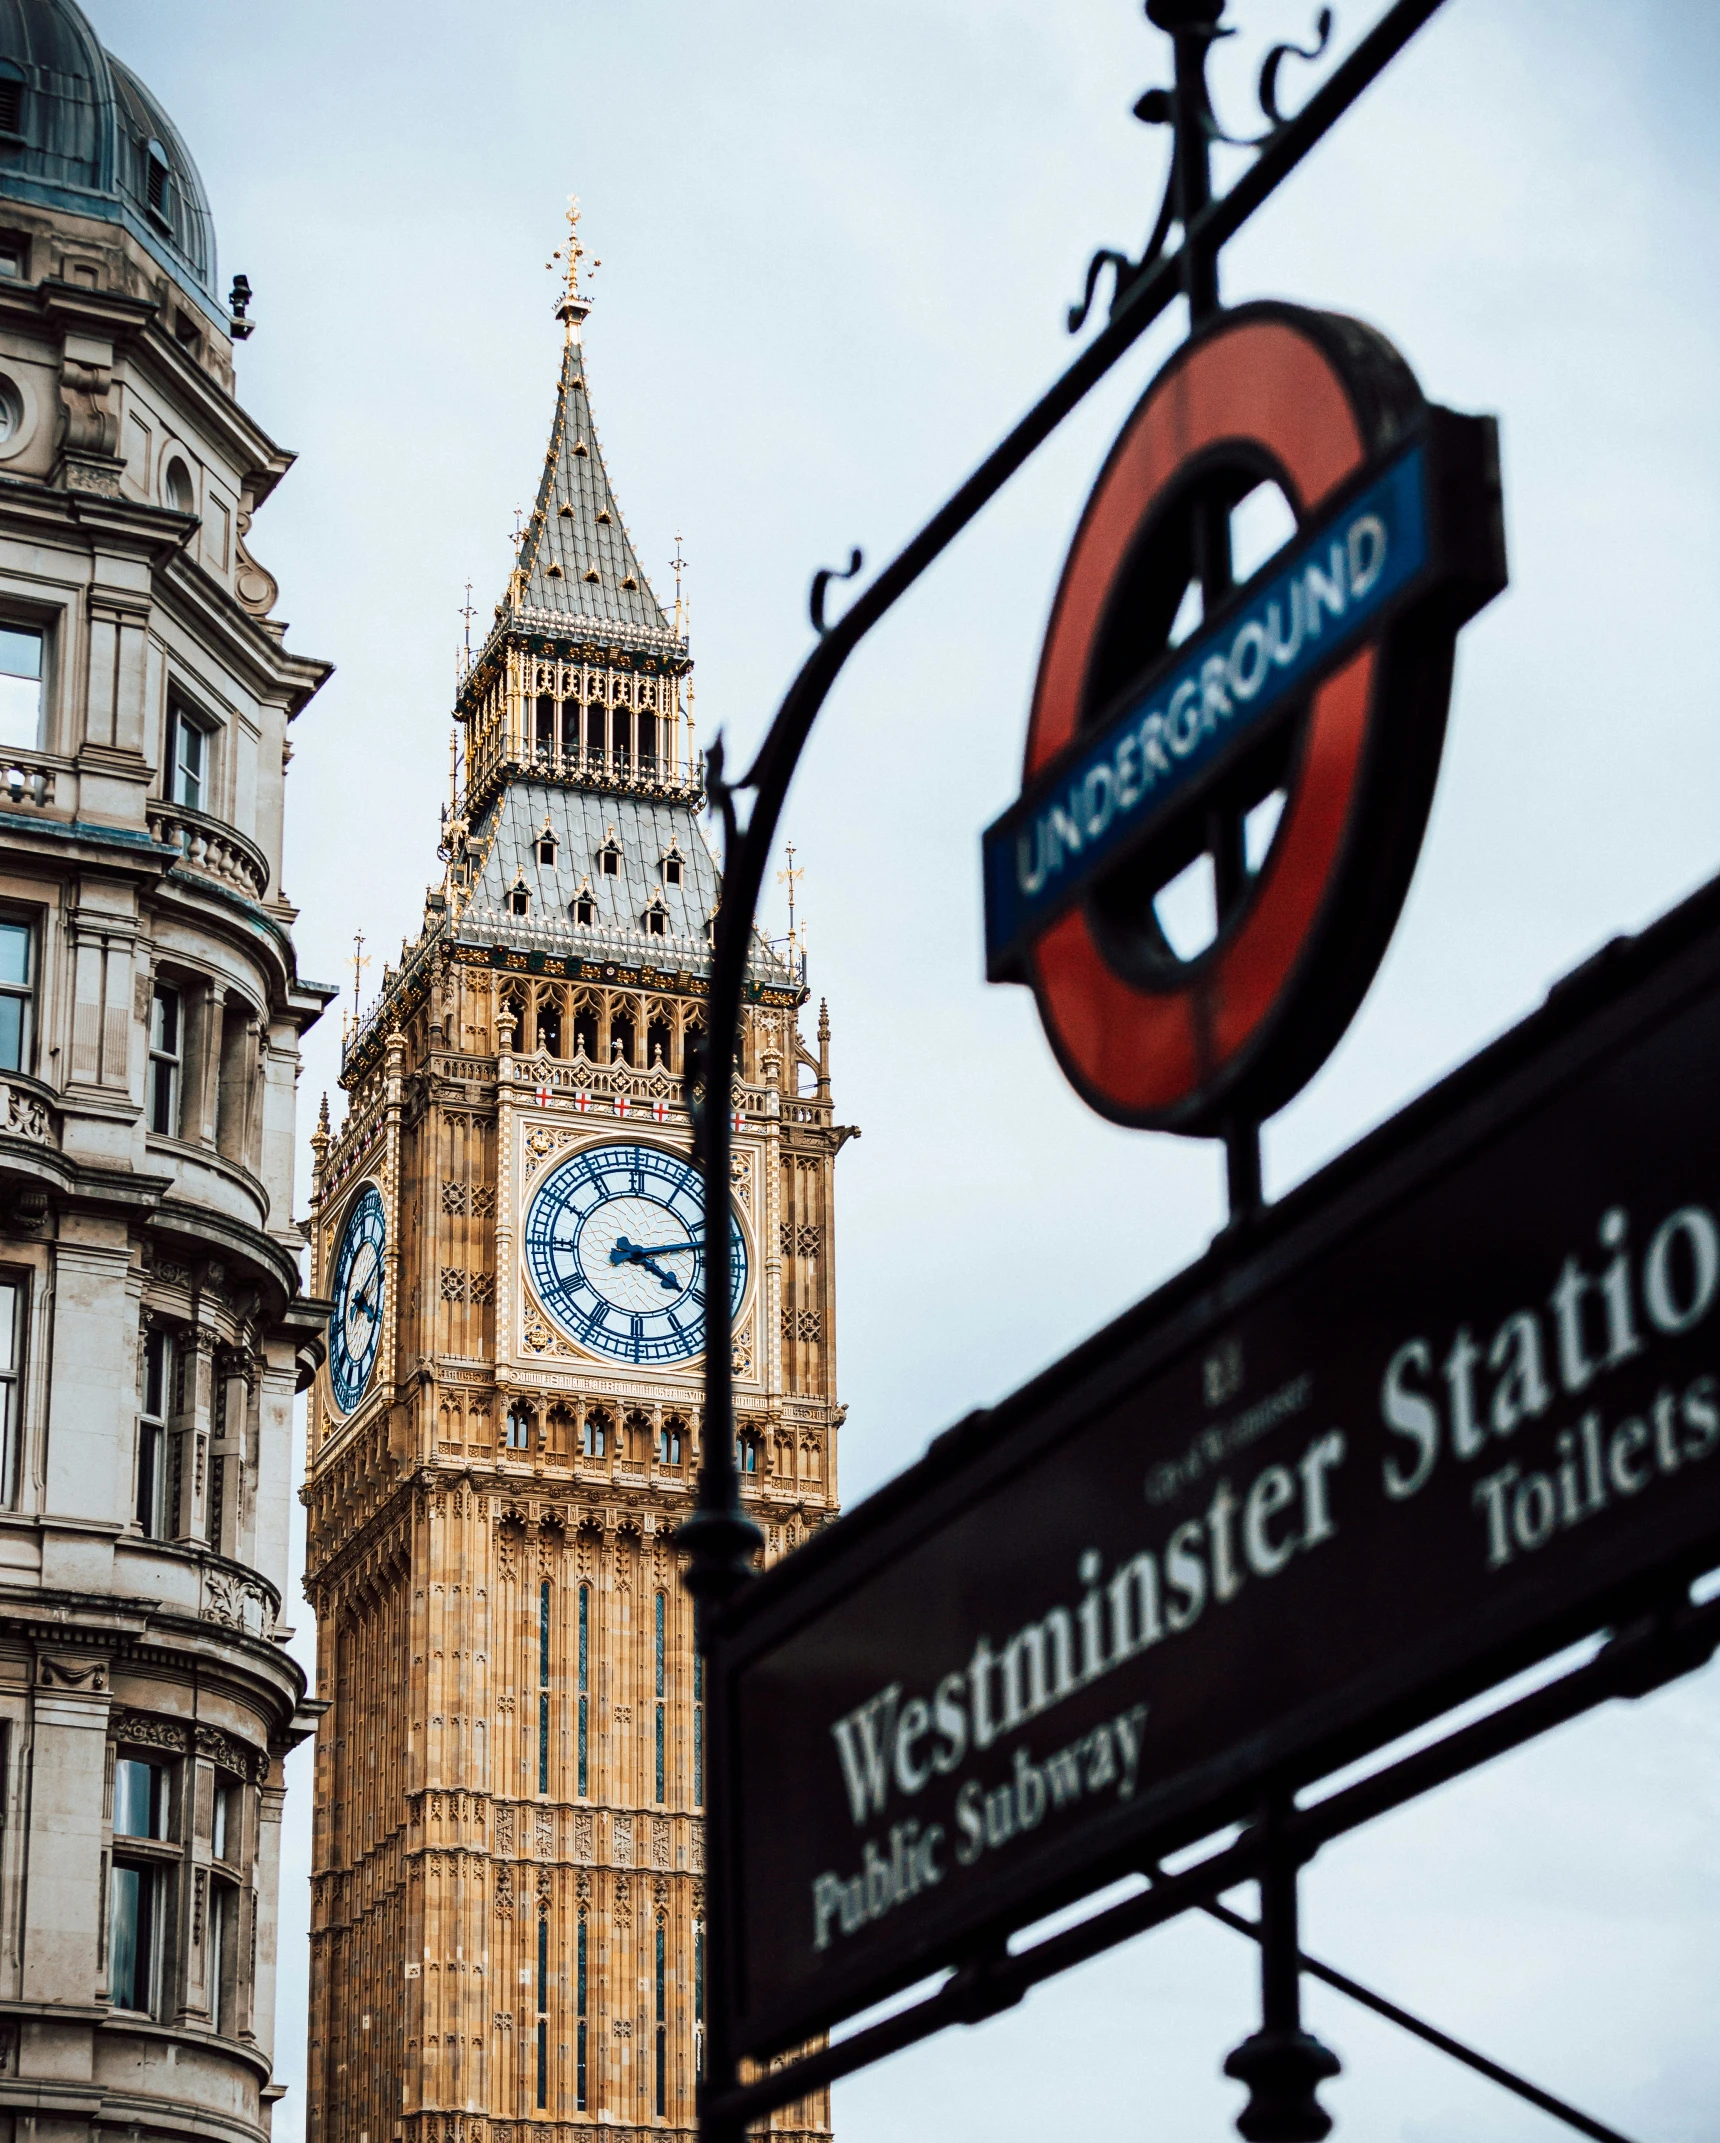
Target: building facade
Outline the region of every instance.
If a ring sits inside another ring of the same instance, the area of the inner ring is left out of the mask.
[[[328,672],[286,648],[272,580],[245,549],[249,522],[291,464],[236,399],[233,350],[249,324],[218,297],[213,225],[197,170],[169,117],[67,0],[5,0],[0,33],[0,2136],[264,2138],[269,2132],[281,1758],[310,1728],[302,1674],[284,1649],[294,1390],[320,1359],[322,1326],[301,1297],[291,1183],[299,1038],[332,994],[298,976],[280,864],[288,725]]]
[[[506,591],[457,699],[464,759],[421,929],[345,1052],[346,1122],[314,1138],[314,1288],[333,1299],[329,1360],[311,1398],[307,1579],[320,1641],[309,2107],[316,2143],[542,2143],[583,2130],[690,2132],[702,2048],[701,1676],[672,1536],[692,1506],[701,1444],[703,1193],[692,1163],[682,1075],[701,1030],[718,878],[698,824],[700,776],[686,710],[687,641],[653,596],[610,488],[589,405],[579,295],[570,269],[563,362],[542,479]],[[837,1495],[832,1170],[846,1132],[832,1122],[827,1019],[803,1041],[804,961],[757,941],[748,978],[730,1225],[738,1256],[735,1357],[743,1497],[778,1554],[827,1520]],[[827,2133],[823,2099],[777,2118],[777,2129]]]

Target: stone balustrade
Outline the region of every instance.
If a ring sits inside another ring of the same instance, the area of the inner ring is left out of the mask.
[[[269,865],[261,850],[237,830],[207,815],[179,805],[154,800],[148,807],[148,825],[153,838],[179,849],[188,868],[210,877],[252,900],[261,900],[268,888]]]
[[[54,762],[32,753],[20,753],[12,747],[2,747],[0,751],[0,798],[14,805],[28,803],[39,808],[54,803],[56,768]]]

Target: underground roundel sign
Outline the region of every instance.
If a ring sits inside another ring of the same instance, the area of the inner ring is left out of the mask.
[[[1209,1134],[1280,1108],[1326,1059],[1360,1004],[1395,926],[1424,830],[1441,752],[1457,629],[1506,584],[1495,423],[1428,404],[1404,361],[1378,333],[1349,319],[1269,302],[1226,312],[1177,351],[1131,415],[1088,502],[1057,592],[1032,703],[1021,797],[983,837],[988,978],[1030,983],[1056,1055],[1077,1090],[1105,1117],[1138,1126]],[[1295,531],[1240,587],[1231,584],[1232,531],[1274,485]],[[1181,888],[1208,898],[1207,941],[1175,945],[1165,919]]]

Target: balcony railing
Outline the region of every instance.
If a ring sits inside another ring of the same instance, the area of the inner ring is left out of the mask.
[[[2,747],[0,751],[0,798],[12,804],[29,803],[39,808],[54,803],[57,766],[54,761],[36,753],[21,753],[14,747]]]
[[[238,830],[191,808],[158,800],[150,802],[147,812],[148,829],[156,840],[179,849],[188,867],[234,889],[248,899],[262,900],[269,883],[269,863],[260,849]]]

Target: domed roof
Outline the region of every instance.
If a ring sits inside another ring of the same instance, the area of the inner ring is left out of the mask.
[[[224,329],[227,316],[216,295],[215,232],[201,178],[177,128],[147,88],[102,46],[74,0],[0,0],[0,196],[120,223]]]

